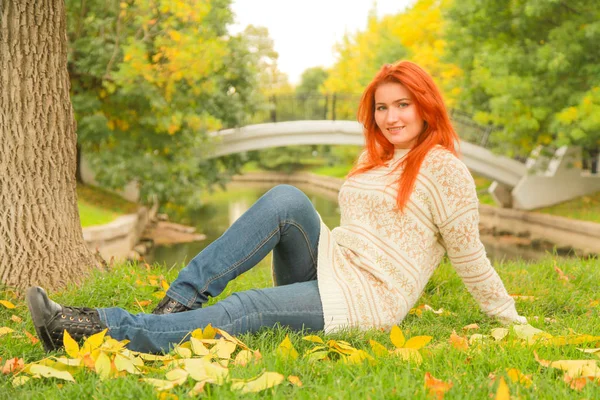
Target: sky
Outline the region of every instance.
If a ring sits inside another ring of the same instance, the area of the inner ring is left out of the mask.
[[[249,24],[266,27],[269,31],[270,36],[274,41],[274,48],[279,53],[278,68],[287,75],[292,84],[298,84],[302,73],[305,69],[316,66],[331,67],[335,60],[334,45],[342,39],[345,33],[352,33],[366,28],[368,14],[375,4],[378,16],[399,13],[415,1],[412,0],[249,0],[233,0],[232,7],[235,17],[235,23],[229,27],[232,33],[240,32]]]

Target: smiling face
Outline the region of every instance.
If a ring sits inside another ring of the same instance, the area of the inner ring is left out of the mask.
[[[396,149],[408,149],[413,147],[416,143],[418,136],[424,131],[424,120],[420,117],[411,95],[404,85],[396,82],[386,82],[378,86],[375,92],[375,109],[374,114],[376,123],[379,128],[388,141],[393,144]]]

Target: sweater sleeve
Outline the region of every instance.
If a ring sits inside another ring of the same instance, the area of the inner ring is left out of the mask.
[[[442,238],[449,258],[452,264],[469,291],[487,315],[498,318],[502,323],[527,323],[526,319],[518,314],[515,307],[514,300],[508,293],[501,279],[489,261],[479,235],[479,204],[473,179],[465,165],[452,155],[444,161],[452,163],[452,168],[442,168],[437,170],[439,179],[435,182],[445,207],[445,215],[440,218],[438,226]],[[444,171],[453,175],[447,179],[443,179]]]

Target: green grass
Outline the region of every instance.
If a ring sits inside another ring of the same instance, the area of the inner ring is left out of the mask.
[[[136,212],[138,205],[127,201],[117,195],[96,187],[78,185],[77,189],[79,213],[82,227],[86,227],[91,226],[105,224],[110,222],[122,215]]]
[[[340,178],[345,178],[351,169],[353,165],[336,165],[334,166],[320,166],[308,169],[305,171],[319,175]]]
[[[451,311],[450,315],[440,316],[426,312],[420,317],[410,314],[400,326],[407,337],[418,335],[430,335],[434,338],[424,352],[424,362],[419,366],[404,362],[395,357],[379,357],[376,365],[348,365],[335,361],[309,362],[301,357],[294,362],[276,356],[276,348],[289,332],[292,343],[301,354],[313,345],[300,339],[302,335],[279,328],[262,330],[258,333],[239,337],[251,347],[262,351],[263,361],[247,367],[230,366],[232,378],[254,377],[264,370],[299,376],[303,383],[301,388],[284,384],[261,393],[241,396],[227,386],[212,386],[204,397],[216,399],[258,398],[303,399],[323,398],[340,399],[428,398],[423,385],[425,372],[445,381],[451,380],[455,385],[446,395],[445,399],[483,399],[495,394],[496,386],[490,384],[489,375],[506,376],[506,368],[516,368],[525,374],[531,374],[534,386],[528,388],[507,380],[512,396],[524,399],[598,398],[599,386],[590,384],[581,392],[572,391],[562,380],[562,373],[541,367],[534,359],[534,349],[543,359],[594,359],[578,351],[576,347],[600,347],[600,342],[581,346],[547,347],[494,342],[472,347],[465,353],[450,346],[448,339],[453,330],[462,335],[462,327],[472,323],[480,324],[478,333],[487,334],[500,324],[482,314],[451,266],[443,264],[434,274],[418,303]],[[600,299],[597,289],[600,278],[600,261],[596,259],[559,261],[549,258],[533,265],[520,262],[495,265],[510,294],[535,296],[533,301],[517,300],[517,308],[533,325],[554,335],[568,334],[571,328],[574,332],[600,335],[600,308],[591,301]],[[54,299],[66,304],[99,307],[121,306],[133,312],[140,312],[135,300],[154,300],[145,310],[149,310],[159,301],[151,295],[157,288],[137,285],[136,280],[148,281],[147,274],[162,275],[171,282],[177,273],[154,267],[148,272],[144,266],[122,265],[113,268],[109,273],[96,272],[84,284],[53,295]],[[74,376],[78,383],[60,383],[51,379],[33,380],[16,389],[10,385],[10,376],[0,375],[0,399],[115,399],[119,398],[154,399],[158,395],[149,385],[139,382],[137,377],[131,376],[101,382],[94,373],[82,372]],[[0,356],[5,360],[11,357],[24,357],[26,362],[40,360],[44,355],[40,344],[33,345],[24,337],[6,335],[1,338]],[[268,257],[255,268],[230,284],[218,299],[235,291],[271,285]],[[368,340],[373,338],[391,349],[388,332],[374,330],[365,332],[350,331],[328,336],[329,338],[346,340],[356,347],[371,352]],[[18,332],[34,330],[22,300],[13,300],[18,306],[13,310],[0,308],[0,326],[8,326]],[[554,269],[555,264],[572,278],[568,281],[560,280]],[[190,384],[171,392],[183,399]],[[9,319],[14,314],[24,319],[18,324]],[[557,322],[545,322],[544,317],[552,318]],[[162,378],[163,372],[149,375]]]
[[[497,206],[496,202],[494,201],[492,197],[487,191],[492,182],[491,180],[484,177],[476,174],[472,174],[475,182],[476,188],[478,194],[479,202],[482,204]]]
[[[249,161],[251,162],[246,162],[242,167],[241,169],[242,173],[253,172],[258,172],[265,171],[259,166],[258,162],[254,161]]]
[[[565,202],[556,205],[535,210],[537,212],[581,220],[590,221],[600,223],[600,192],[596,192],[596,193],[584,196]]]

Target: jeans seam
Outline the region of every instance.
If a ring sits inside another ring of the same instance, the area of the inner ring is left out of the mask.
[[[269,236],[264,239],[245,257],[235,263],[230,267],[224,271],[220,274],[213,277],[209,280],[206,283],[199,292],[203,292],[207,290],[209,285],[216,280],[217,280],[234,270],[250,258],[267,242],[273,237],[280,228],[278,227],[272,231]]]
[[[97,309],[100,319],[104,322],[106,326],[109,330],[113,328],[113,327],[109,320],[105,310],[100,308],[101,309]]]
[[[280,223],[280,229],[282,224],[289,224],[296,227],[302,234],[308,247],[312,262],[314,267],[318,266],[316,261],[315,256],[313,253],[311,244],[309,238],[308,240],[308,235],[301,225],[292,220],[288,221],[289,220],[285,220]],[[318,249],[318,244],[317,246],[317,251]]]

